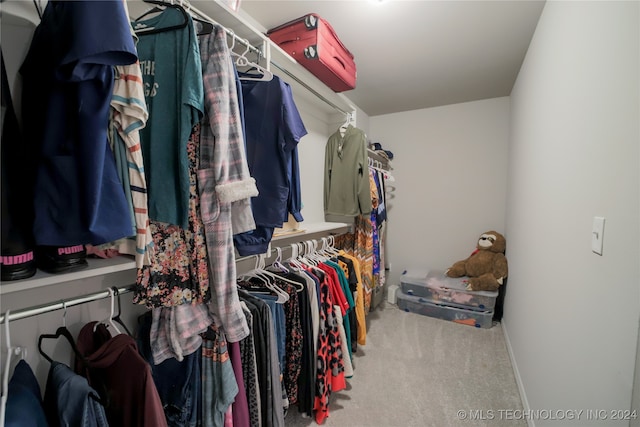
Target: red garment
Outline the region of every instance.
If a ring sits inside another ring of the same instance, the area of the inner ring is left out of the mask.
[[[79,350],[88,360],[89,369],[82,369],[82,364],[76,363],[76,372],[86,377],[90,385],[98,391],[105,405],[106,414],[110,425],[122,427],[165,427],[167,424],[162,404],[152,377],[151,368],[138,352],[137,346],[133,338],[125,334],[121,334],[111,337],[103,324],[99,324],[94,333],[94,328],[97,322],[90,322],[81,329],[77,339],[77,346]]]
[[[326,272],[329,279],[332,299],[334,304],[338,305],[343,313],[347,313],[347,311],[350,307],[347,299],[341,286],[338,274],[334,268],[323,263],[321,263],[317,266],[325,272]]]
[[[342,348],[334,305],[330,289],[329,274],[324,274],[324,279],[319,278],[320,302],[319,318],[320,322],[318,341],[316,379],[314,405],[315,417],[317,424],[322,424],[329,415],[329,400],[331,393],[340,391],[346,388],[346,382],[344,372],[344,365],[342,357]],[[314,270],[309,270],[312,274]]]

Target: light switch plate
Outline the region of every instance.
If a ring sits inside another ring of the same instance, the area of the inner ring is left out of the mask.
[[[605,219],[604,217],[594,217],[593,221],[592,234],[592,251],[597,254],[602,256],[603,250],[603,239]]]

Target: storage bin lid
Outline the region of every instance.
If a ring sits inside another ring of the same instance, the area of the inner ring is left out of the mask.
[[[403,283],[421,286],[425,286],[434,289],[451,289],[457,291],[461,291],[473,294],[491,297],[497,297],[499,291],[470,291],[466,289],[466,282],[469,278],[465,276],[458,278],[451,278],[446,276],[443,270],[435,270],[416,269],[405,271],[401,277],[401,282]]]

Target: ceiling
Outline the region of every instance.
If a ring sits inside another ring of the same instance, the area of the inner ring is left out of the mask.
[[[279,1],[263,0],[242,0],[241,9],[267,29],[272,28],[308,13],[317,13],[331,24],[341,40],[354,56],[357,68],[357,84],[355,89],[343,93],[369,116],[399,112],[509,95],[523,60],[544,5],[544,0],[455,1],[415,0],[378,0],[322,1],[300,0]]]

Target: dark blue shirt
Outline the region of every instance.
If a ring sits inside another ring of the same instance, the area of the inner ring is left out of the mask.
[[[114,159],[107,140],[107,130],[113,82],[113,66],[135,63],[137,55],[122,0],[100,1],[62,1],[50,0],[45,8],[41,22],[36,29],[28,53],[20,71],[23,76],[23,119],[26,139],[33,146],[34,162],[36,168],[34,233],[37,245],[68,246],[87,243],[100,244],[131,235],[131,222],[123,189],[117,175]]]
[[[40,388],[36,378],[27,362],[22,359],[17,364],[8,386],[8,396],[6,404],[5,427],[33,426],[34,427],[47,427],[48,425],[44,411]]]
[[[243,256],[265,253],[272,236],[275,227],[281,227],[291,213],[297,221],[302,222],[303,218],[300,212],[302,207],[297,146],[300,140],[307,132],[293,99],[290,86],[275,75],[271,81],[242,81],[242,93],[246,131],[247,161],[251,176],[255,179],[259,195],[251,199],[252,209],[257,229],[234,236],[234,242],[239,254]]]

